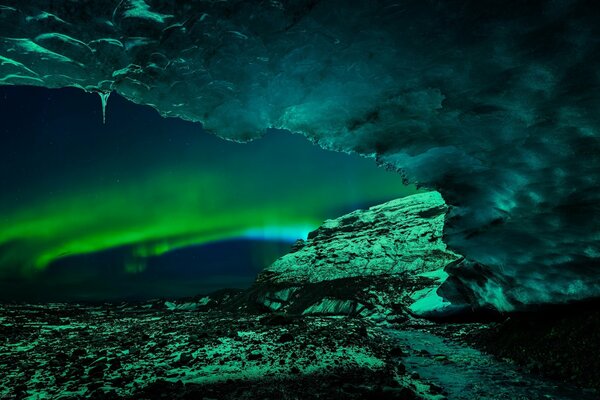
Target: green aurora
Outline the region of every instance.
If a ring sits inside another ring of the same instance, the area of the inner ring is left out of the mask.
[[[303,237],[323,221],[348,210],[413,193],[415,188],[403,186],[398,175],[376,167],[373,161],[339,153],[326,152],[303,138],[284,131],[271,131],[262,139],[246,144],[223,141],[203,132],[199,125],[165,120],[169,123],[148,143],[148,134],[127,133],[141,142],[127,139],[127,151],[118,151],[119,138],[110,146],[111,137],[123,137],[122,127],[108,125],[100,129],[118,131],[105,136],[91,136],[88,153],[99,155],[93,163],[77,161],[69,163],[45,160],[52,157],[41,153],[35,177],[18,185],[18,199],[7,195],[0,200],[0,272],[6,274],[27,276],[44,269],[60,258],[126,247],[131,255],[123,267],[130,272],[143,270],[144,259],[183,247],[239,238],[290,242]],[[75,156],[61,150],[57,155],[68,159]],[[151,109],[141,107],[155,119],[160,119]],[[49,173],[39,166],[49,165]],[[99,122],[95,120],[87,123],[95,126]],[[116,103],[126,103],[120,98]]]

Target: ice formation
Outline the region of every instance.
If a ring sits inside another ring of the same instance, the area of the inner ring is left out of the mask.
[[[110,96],[111,92],[98,92],[99,95],[101,100],[102,113],[102,117],[103,123],[104,125],[106,122],[106,108],[108,100]]]
[[[229,140],[245,141],[260,137],[268,126],[300,132],[324,147],[363,154],[401,172],[407,180],[438,190],[452,207],[444,233],[448,245],[468,259],[453,269],[441,293],[448,299],[509,309],[532,303],[563,301],[600,295],[599,197],[600,143],[599,85],[600,31],[598,6],[593,1],[355,1],[327,0],[262,1],[254,0],[202,1],[121,0],[89,2],[0,0],[0,83],[54,87],[76,86],[89,91],[115,91],[136,102],[155,106],[162,114],[202,122],[207,129]]]

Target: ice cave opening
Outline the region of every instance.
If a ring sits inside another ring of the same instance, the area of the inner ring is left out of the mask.
[[[144,300],[150,298],[177,298],[212,292],[222,288],[245,288],[251,285],[260,271],[288,252],[296,241],[304,239],[326,219],[417,192],[416,187],[404,185],[397,174],[378,168],[367,159],[326,151],[287,131],[273,129],[263,138],[252,143],[242,144],[223,140],[204,132],[199,124],[161,116],[152,108],[134,104],[114,93],[108,108],[111,117],[105,121],[106,101],[99,110],[95,94],[73,89],[48,89],[23,86],[0,87],[0,119],[4,121],[4,145],[0,151],[0,182],[5,194],[0,200],[0,276],[1,296],[4,301],[65,301]]]
[[[600,311],[600,113],[600,6],[593,0],[355,0],[118,0],[86,1],[0,0],[0,371],[0,398],[198,398],[278,398],[309,389],[313,398],[474,399],[518,398],[595,399],[600,389]],[[76,303],[83,300],[110,301],[93,307]],[[234,289],[188,297],[228,286]]]

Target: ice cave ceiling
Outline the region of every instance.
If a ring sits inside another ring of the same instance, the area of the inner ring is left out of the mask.
[[[452,208],[446,227],[446,243],[468,259],[453,271],[444,289],[445,295],[509,309],[524,303],[559,301],[600,295],[599,199],[598,176],[600,169],[599,107],[600,11],[595,1],[350,1],[332,0],[260,1],[256,0],[202,1],[122,0],[106,1],[0,1],[0,84],[54,87],[72,86],[105,93],[115,91],[137,103],[152,105],[164,115],[202,122],[205,128],[222,137],[241,142],[260,137],[269,126],[302,133],[324,147],[366,155],[402,173],[406,179],[440,191]]]

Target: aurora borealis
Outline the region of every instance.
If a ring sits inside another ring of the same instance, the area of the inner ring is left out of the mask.
[[[1,163],[0,178],[3,194],[0,198],[0,275],[5,286],[29,285],[43,291],[66,290],[73,286],[104,284],[114,279],[129,279],[132,286],[143,287],[145,274],[164,277],[165,270],[171,270],[170,281],[173,286],[205,273],[207,281],[226,274],[252,275],[289,248],[289,243],[304,236],[324,220],[353,209],[412,193],[415,188],[403,186],[398,175],[376,167],[372,161],[344,154],[325,151],[301,138],[284,131],[270,131],[265,138],[246,144],[225,141],[204,132],[199,124],[162,118],[150,107],[135,105],[114,94],[108,102],[106,124],[102,124],[100,100],[96,94],[69,89],[53,90],[18,87],[2,87],[0,93],[0,115],[5,145],[0,150]],[[240,255],[219,267],[219,258],[231,251]],[[111,298],[129,292],[126,286],[115,284]],[[169,287],[169,293],[177,293],[177,287]],[[189,287],[182,293],[194,293]],[[64,287],[65,280],[74,282]]]

